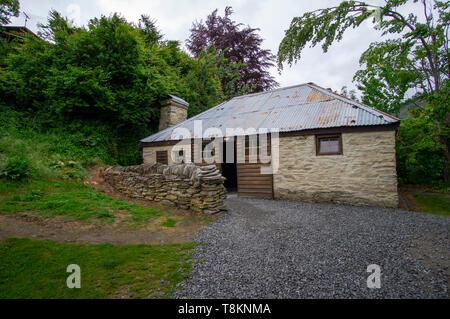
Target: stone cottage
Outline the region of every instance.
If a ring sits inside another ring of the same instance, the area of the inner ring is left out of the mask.
[[[395,146],[395,136],[400,121],[395,117],[332,92],[313,83],[308,83],[274,90],[236,97],[191,118],[186,120],[188,103],[178,97],[170,96],[162,102],[159,132],[141,140],[144,163],[155,163],[194,162],[199,165],[215,163],[226,179],[226,188],[237,191],[238,196],[322,202],[346,203],[360,205],[398,206]]]

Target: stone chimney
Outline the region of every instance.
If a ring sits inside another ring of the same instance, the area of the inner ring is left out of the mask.
[[[169,94],[167,98],[161,101],[160,117],[159,124],[159,131],[160,131],[184,121],[187,119],[187,111],[189,103],[178,97]]]

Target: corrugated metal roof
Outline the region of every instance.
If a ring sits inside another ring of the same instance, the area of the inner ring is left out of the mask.
[[[249,128],[259,129],[264,128],[268,129],[277,128],[280,132],[299,131],[309,129],[377,125],[384,125],[398,122],[399,119],[375,109],[342,96],[331,92],[312,83],[308,83],[274,90],[236,97],[210,109],[174,126],[161,131],[141,140],[141,142],[150,142],[174,140],[179,139],[173,130],[180,127],[188,129],[193,137],[200,137],[194,135],[194,121],[202,120],[202,128],[204,133],[208,128],[219,128],[223,136],[227,136],[226,128],[234,129],[241,128],[245,130]]]

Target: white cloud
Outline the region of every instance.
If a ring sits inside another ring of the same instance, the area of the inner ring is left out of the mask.
[[[81,25],[81,9],[79,5],[74,3],[70,3],[66,8],[67,16],[74,24],[78,26]]]

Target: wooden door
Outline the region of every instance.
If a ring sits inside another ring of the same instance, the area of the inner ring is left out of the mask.
[[[256,163],[250,163],[250,146],[248,141],[248,137],[246,137],[245,148],[245,163],[237,163],[238,196],[245,197],[273,199],[273,174],[261,174],[261,166],[270,166],[270,163],[266,164],[260,162],[259,156]],[[270,137],[267,142],[268,151],[268,155],[270,155]],[[257,150],[259,155],[259,142],[258,140]],[[236,143],[236,147],[240,147],[239,143]]]

